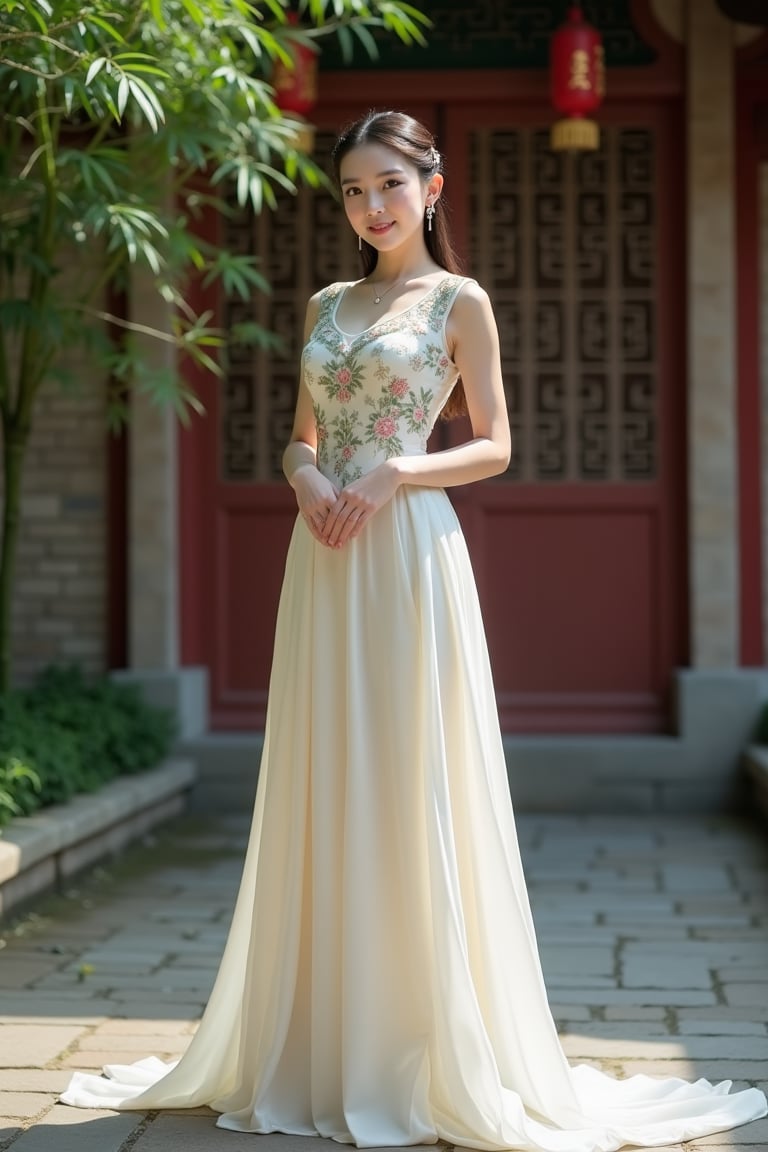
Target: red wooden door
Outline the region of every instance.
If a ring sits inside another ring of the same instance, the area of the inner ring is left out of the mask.
[[[519,732],[658,731],[669,725],[671,671],[684,660],[684,384],[681,168],[673,122],[649,106],[640,111],[616,106],[600,118],[608,124],[601,153],[576,159],[551,155],[546,146],[547,109],[499,104],[408,108],[429,123],[441,119],[440,141],[450,161],[446,187],[457,237],[469,268],[493,297],[501,334],[506,390],[516,446],[506,477],[451,492],[468,538],[485,617],[503,727]],[[212,725],[219,728],[251,728],[263,725],[278,591],[296,505],[280,471],[280,456],[291,427],[305,299],[322,284],[359,275],[355,243],[339,207],[328,195],[308,193],[282,200],[278,213],[220,221],[233,248],[259,253],[274,293],[224,310],[225,324],[251,315],[283,338],[283,350],[234,353],[223,385],[198,380],[209,414],[185,439],[182,458],[182,528],[185,541],[184,658],[210,667]],[[337,126],[360,110],[325,107],[316,152],[322,160]],[[442,440],[455,440],[463,430],[442,425]]]
[[[508,730],[531,732],[661,731],[669,724],[671,671],[684,660],[683,606],[684,376],[680,163],[674,159],[672,122],[651,107],[640,111],[615,106],[603,118],[601,151],[577,156],[551,153],[548,143],[548,109],[507,110],[497,106],[449,109],[446,135],[452,173],[467,173],[468,187],[454,202],[458,238],[471,271],[492,295],[500,331],[506,392],[514,443],[510,470],[499,480],[453,492],[473,558],[485,614],[502,724]]]

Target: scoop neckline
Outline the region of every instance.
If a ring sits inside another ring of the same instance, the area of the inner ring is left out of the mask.
[[[339,333],[350,340],[354,340],[369,333],[377,327],[399,319],[418,307],[443,285],[453,274],[447,273],[430,289],[418,300],[406,308],[381,320],[376,321],[364,329],[354,334],[342,328],[339,324],[337,318],[338,309],[349,287],[354,286],[349,283],[345,284],[342,289],[337,295],[332,307],[331,319],[334,326]],[[355,284],[362,282],[358,280]]]

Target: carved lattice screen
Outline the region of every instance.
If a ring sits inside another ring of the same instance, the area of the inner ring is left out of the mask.
[[[603,128],[601,151],[576,157],[550,153],[544,129],[476,129],[471,138],[470,216],[471,271],[492,295],[500,330],[506,391],[515,449],[506,479],[527,482],[619,482],[653,480],[657,464],[656,423],[654,140],[648,128]],[[257,253],[274,293],[255,297],[251,304],[231,303],[225,311],[225,324],[251,317],[282,338],[281,353],[246,348],[233,352],[222,394],[221,472],[226,481],[268,483],[282,478],[280,460],[292,422],[305,303],[310,294],[326,283],[360,275],[354,239],[338,205],[328,193],[301,191],[296,197],[280,194],[280,210],[256,217],[238,212],[225,224],[231,249]],[[325,163],[333,137],[319,134],[315,157]]]
[[[547,132],[539,129],[476,130],[471,139],[471,262],[474,273],[493,298],[500,330],[506,393],[515,447],[506,478],[525,482],[630,481],[653,479],[656,469],[655,248],[653,136],[648,129],[603,128],[601,151],[574,156],[549,151]]]

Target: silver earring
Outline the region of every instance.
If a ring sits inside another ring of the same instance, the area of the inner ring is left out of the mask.
[[[426,208],[426,212],[427,222],[428,231],[432,232],[432,221],[435,214],[435,208],[433,203],[429,203]]]
[[[362,238],[359,234],[358,237],[358,249],[361,253],[362,249],[362,247],[363,241],[362,243]]]

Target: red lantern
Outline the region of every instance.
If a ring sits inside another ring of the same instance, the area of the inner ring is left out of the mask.
[[[601,104],[605,91],[605,72],[602,39],[598,31],[586,22],[578,5],[574,5],[569,9],[566,21],[552,36],[550,47],[551,99],[554,106],[565,118],[555,123],[551,131],[551,147],[555,150],[573,149],[586,150],[599,148],[599,128],[596,122],[587,118]]]
[[[271,81],[275,92],[275,102],[281,111],[295,117],[301,122],[297,128],[297,146],[306,150],[311,148],[314,132],[313,126],[302,121],[312,111],[317,101],[317,53],[304,43],[292,41],[289,47],[293,62],[293,67],[289,67],[282,60],[276,60]],[[295,12],[287,13],[288,22],[295,25],[299,21]]]

